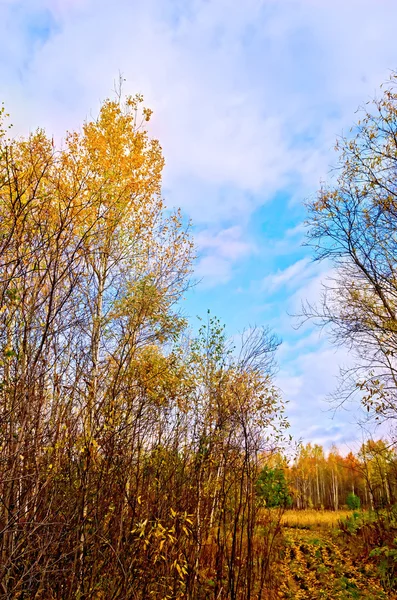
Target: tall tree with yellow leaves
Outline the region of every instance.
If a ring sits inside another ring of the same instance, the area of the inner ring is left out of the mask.
[[[0,285],[1,312],[0,337],[1,346],[3,463],[5,472],[1,520],[5,533],[2,546],[3,586],[7,589],[16,555],[26,541],[18,541],[18,522],[36,521],[44,493],[54,493],[53,476],[60,486],[62,469],[76,464],[81,482],[75,494],[74,520],[79,539],[76,549],[75,575],[80,592],[84,597],[85,565],[89,551],[90,511],[97,498],[100,481],[97,469],[105,418],[118,402],[122,407],[126,400],[122,398],[124,377],[141,345],[165,341],[178,333],[183,323],[173,308],[186,286],[191,264],[192,245],[178,213],[166,215],[160,193],[163,160],[158,142],[151,140],[137,119],[141,113],[145,122],[151,114],[146,110],[140,111],[141,97],[127,99],[125,106],[113,101],[105,102],[96,121],[86,123],[81,133],[68,134],[64,148],[56,149],[43,131],[38,131],[25,140],[2,140],[0,163],[1,280]],[[28,533],[36,539],[41,530],[38,526]],[[59,464],[66,450],[68,463]],[[20,575],[20,586],[25,581],[23,571]]]
[[[4,126],[0,131],[0,598],[55,600],[177,598],[258,599],[269,581],[270,557],[265,544],[254,536],[259,506],[255,492],[260,452],[276,442],[285,423],[281,402],[272,380],[272,362],[277,343],[268,331],[251,331],[244,337],[240,358],[230,354],[218,322],[210,321],[195,341],[181,337],[186,325],[177,304],[188,285],[194,247],[180,213],[167,211],[161,197],[162,152],[157,140],[151,140],[144,126],[150,115],[139,97],[104,102],[97,119],[87,122],[80,132],[69,133],[60,149],[40,129],[26,139],[8,139]]]

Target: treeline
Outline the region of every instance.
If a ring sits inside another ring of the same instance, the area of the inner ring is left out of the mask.
[[[272,533],[254,537],[261,511],[255,489],[260,469],[259,454],[275,445],[285,424],[280,399],[271,379],[276,340],[267,330],[252,330],[243,335],[240,352],[230,352],[220,322],[209,317],[195,337],[191,335],[177,304],[189,284],[193,251],[191,239],[179,213],[166,212],[160,193],[163,160],[159,143],[150,139],[142,124],[151,116],[137,97],[125,103],[105,101],[98,118],[85,124],[81,132],[71,132],[60,149],[41,129],[26,139],[10,139],[4,126],[0,136],[0,598],[61,599],[259,598],[268,596]]]
[[[342,456],[334,445],[327,455],[322,446],[309,444],[300,446],[297,455],[293,461],[289,462],[279,456],[268,457],[267,464],[262,471],[257,484],[258,493],[263,499],[267,506],[281,506],[299,509],[327,509],[336,510],[344,508],[358,508],[377,509],[391,506],[397,502],[397,453],[394,445],[381,439],[376,441],[370,440],[363,444],[357,453],[349,452],[346,456]]]

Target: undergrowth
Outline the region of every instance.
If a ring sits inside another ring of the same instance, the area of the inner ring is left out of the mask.
[[[278,597],[293,600],[309,599],[314,600],[326,599],[349,600],[397,600],[397,511],[390,510],[381,512],[347,511],[286,511],[283,517],[284,543],[279,555],[278,582]]]
[[[343,539],[343,543],[357,560],[368,562],[375,566],[383,588],[389,592],[397,593],[397,507],[388,510],[363,512],[355,512],[350,516],[340,521],[340,534]]]

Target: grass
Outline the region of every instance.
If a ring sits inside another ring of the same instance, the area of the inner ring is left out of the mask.
[[[287,510],[282,517],[282,523],[285,527],[301,529],[333,529],[338,527],[338,522],[352,515],[352,511],[346,510],[335,511],[319,510],[309,510]]]

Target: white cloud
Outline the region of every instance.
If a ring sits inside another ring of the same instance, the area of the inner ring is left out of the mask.
[[[378,85],[397,61],[394,39],[394,24],[397,8],[394,1],[315,2],[311,0],[292,0],[281,3],[271,0],[248,0],[244,3],[230,3],[225,0],[172,2],[117,0],[111,4],[102,0],[34,0],[28,7],[22,2],[3,2],[0,29],[2,46],[12,50],[6,64],[1,65],[0,74],[8,86],[4,94],[19,129],[43,124],[59,133],[66,127],[76,127],[91,110],[95,113],[100,99],[107,95],[119,70],[126,75],[128,89],[144,92],[148,103],[156,110],[152,130],[162,140],[167,160],[165,182],[174,197],[203,223],[209,218],[228,219],[230,213],[244,217],[279,189],[289,186],[299,198],[314,187],[327,170],[334,138],[344,124],[350,124],[352,112]],[[28,18],[41,11],[49,13],[57,24],[48,40],[29,44]],[[193,193],[194,203],[188,198],[192,192],[186,181],[197,183],[202,189],[211,187],[211,203]],[[218,187],[235,188],[234,195],[224,198]],[[235,199],[248,193],[256,195],[254,199],[236,204]]]
[[[345,443],[352,442],[360,437],[357,422],[361,413],[359,402],[347,403],[337,410],[337,402],[331,400],[332,395],[336,390],[337,379],[340,366],[350,364],[351,360],[346,350],[330,348],[325,338],[317,342],[315,349],[310,347],[313,341],[309,333],[306,350],[300,339],[295,346],[292,342],[287,349],[281,349],[283,367],[277,375],[277,383],[288,401],[288,413],[291,424],[291,431],[296,438],[301,438],[306,442],[311,441],[328,446],[332,443]]]
[[[247,240],[247,235],[240,226],[235,226],[218,231],[209,229],[198,232],[195,237],[195,241],[199,256],[198,264],[195,270],[196,276],[203,279],[202,284],[206,287],[211,287],[220,283],[225,283],[230,280],[232,274],[233,264],[252,253],[255,249],[254,244]]]
[[[230,280],[232,272],[232,266],[229,260],[217,256],[209,255],[210,256],[205,256],[199,260],[195,269],[195,276],[201,284],[202,287],[207,288],[226,283]]]
[[[303,258],[284,269],[280,269],[276,272],[265,277],[262,283],[262,287],[268,293],[272,293],[280,289],[281,287],[286,286],[289,288],[294,287],[302,283],[302,279],[304,280],[308,278],[312,272],[311,266],[311,262],[309,258]]]
[[[210,230],[204,230],[198,233],[195,237],[195,241],[198,249],[206,251],[211,250],[216,250],[219,255],[233,260],[242,258],[244,256],[251,253],[253,249],[253,245],[247,238],[243,239],[244,234],[240,226],[235,226],[217,232],[213,232]]]

